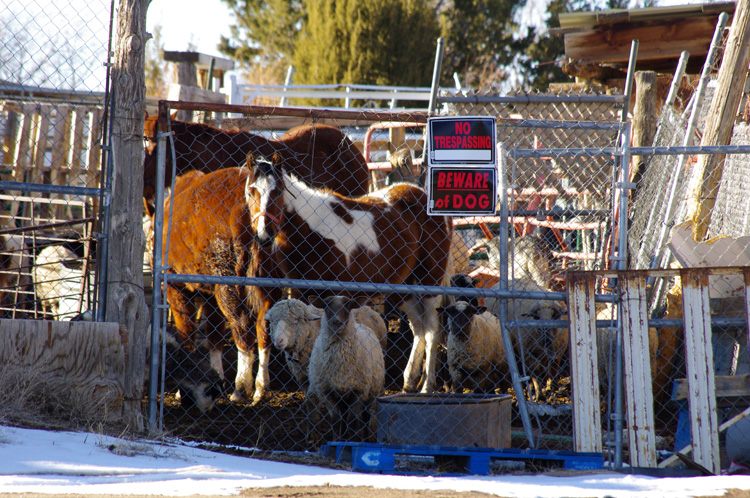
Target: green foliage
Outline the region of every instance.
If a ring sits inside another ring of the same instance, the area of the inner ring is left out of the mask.
[[[305,15],[300,0],[222,0],[232,11],[238,23],[230,26],[231,38],[221,37],[219,48],[221,52],[248,66],[257,66],[282,76],[286,68],[291,63],[295,45],[295,38],[300,26],[304,23]]]
[[[254,81],[266,78],[274,84],[282,81],[288,65],[293,64],[296,70],[295,83],[304,84],[344,83],[413,86],[430,85],[437,37],[442,35],[446,41],[441,76],[441,86],[454,86],[453,73],[457,74],[462,84],[479,90],[504,91],[511,89],[545,89],[551,82],[570,81],[559,68],[564,51],[563,38],[536,31],[533,26],[518,25],[518,14],[527,4],[527,0],[222,0],[235,14],[238,23],[230,27],[232,36],[222,39],[220,50],[249,67]],[[547,0],[547,27],[559,27],[558,17],[562,12],[630,8],[637,4],[650,5],[655,0]]]
[[[428,0],[303,0],[308,15],[295,44],[294,63],[298,76],[295,82],[312,84],[341,83],[413,86],[425,86],[430,84],[431,74],[438,31],[437,21]]]

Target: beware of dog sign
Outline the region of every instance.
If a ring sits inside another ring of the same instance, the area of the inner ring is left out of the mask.
[[[461,164],[466,165],[492,165],[496,164],[495,152],[496,148],[496,122],[494,118],[488,117],[435,117],[428,119],[428,166]]]
[[[441,215],[464,215],[468,216],[486,214],[495,214],[497,197],[497,168],[493,167],[429,167],[427,185],[429,199],[428,208],[428,214]]]
[[[427,178],[428,214],[461,216],[494,215],[496,210],[498,176],[496,155],[496,120],[490,117],[436,117],[428,119],[428,174]]]

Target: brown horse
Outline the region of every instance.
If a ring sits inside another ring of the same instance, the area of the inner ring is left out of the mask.
[[[270,158],[276,152],[283,158],[288,170],[310,185],[317,187],[327,187],[348,196],[365,195],[369,190],[369,171],[365,159],[353,143],[339,128],[320,124],[304,124],[291,129],[278,139],[269,139],[260,135],[236,129],[224,130],[205,124],[173,120],[171,122],[172,139],[167,140],[167,164],[165,172],[165,186],[170,186],[172,178],[172,142],[174,146],[177,175],[193,170],[208,172],[224,168],[244,165],[248,154],[259,154]],[[156,172],[157,116],[147,116],[144,129],[145,149],[143,195],[149,210],[153,210],[155,200]]]
[[[172,198],[165,199],[165,218],[172,214],[172,229],[165,264],[169,266],[169,273],[226,276],[271,276],[256,266],[261,248],[254,244],[254,235],[243,193],[249,172],[244,166],[224,169],[205,174],[195,171],[179,176],[175,181],[173,209],[169,210]],[[268,366],[271,344],[265,329],[263,303],[280,299],[280,289],[264,289],[248,286],[168,283],[166,295],[178,332],[188,349],[194,348],[200,310],[206,321],[206,335],[211,351],[211,363],[223,378],[221,351],[224,340],[222,328],[225,321],[229,328],[238,351],[238,367],[232,399],[236,401],[252,395],[255,401],[261,400],[269,381]],[[259,368],[254,386],[252,368],[255,357],[254,350],[256,340],[259,351]],[[167,226],[165,222],[164,235],[166,241]]]
[[[421,188],[410,184],[398,184],[365,196],[350,198],[328,190],[311,187],[298,179],[276,159],[272,163],[260,158],[250,169],[246,197],[253,219],[253,226],[260,244],[273,250],[273,260],[264,259],[258,263],[261,268],[268,264],[269,271],[281,271],[285,277],[297,279],[438,286],[444,284],[449,257],[452,233],[452,218],[427,215],[427,195]],[[414,337],[411,353],[404,375],[404,391],[416,391],[423,362],[425,379],[422,392],[434,392],[439,328],[437,311],[438,299],[434,296],[387,294],[387,306],[401,308],[407,314]],[[314,295],[321,297],[331,293],[315,290]]]

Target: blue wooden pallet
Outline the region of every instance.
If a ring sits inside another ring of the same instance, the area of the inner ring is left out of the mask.
[[[324,456],[335,459],[337,463],[350,464],[353,471],[410,474],[426,472],[412,472],[396,470],[396,455],[433,457],[436,468],[438,463],[451,462],[453,469],[459,468],[458,473],[481,475],[489,475],[491,461],[502,460],[523,461],[538,464],[551,464],[560,468],[579,470],[601,469],[604,465],[603,453],[588,453],[568,451],[507,449],[487,448],[402,445],[354,442],[330,442],[323,446],[321,451]]]

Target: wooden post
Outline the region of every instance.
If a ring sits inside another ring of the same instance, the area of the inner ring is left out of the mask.
[[[191,62],[178,62],[175,66],[176,83],[182,86],[191,87],[197,87],[197,67]],[[179,110],[177,113],[177,119],[184,121],[193,121],[193,111],[189,110]]]
[[[568,314],[570,321],[570,335],[571,375],[573,415],[573,428],[574,450],[585,452],[602,452],[602,438],[598,368],[595,298],[595,275],[590,273],[570,272],[567,279],[568,285]]]
[[[122,324],[128,333],[123,421],[133,430],[143,431],[145,421],[141,407],[146,364],[147,329],[149,317],[144,295],[142,270],[145,241],[142,225],[143,132],[146,103],[145,96],[145,74],[146,12],[150,0],[120,0],[118,15],[114,62],[112,70],[113,96],[115,103],[113,125],[111,130],[113,163],[110,224],[107,266],[108,270],[105,320]]]
[[[656,468],[656,456],[652,383],[649,348],[648,315],[646,293],[646,277],[644,273],[624,272],[620,274],[623,291],[622,309],[623,329],[626,335],[623,345],[626,399],[626,410],[630,460],[631,466]]]
[[[736,8],[718,75],[716,88],[701,141],[701,145],[726,145],[730,143],[734,124],[746,80],[750,58],[750,2],[737,2]],[[706,236],[714,204],[723,172],[724,155],[704,155],[699,156],[688,186],[688,219],[693,221],[693,236],[696,241],[702,241]]]
[[[721,470],[720,465],[719,430],[714,372],[714,357],[712,347],[708,273],[703,269],[681,269],[680,274],[683,287],[684,335],[685,355],[689,394],[688,395],[693,456],[694,461],[719,475]]]
[[[658,123],[657,110],[657,74],[652,71],[637,71],[635,75],[636,98],[633,113],[633,147],[648,147],[652,146]],[[636,190],[644,173],[648,158],[634,155],[631,169],[632,181],[636,183]]]

